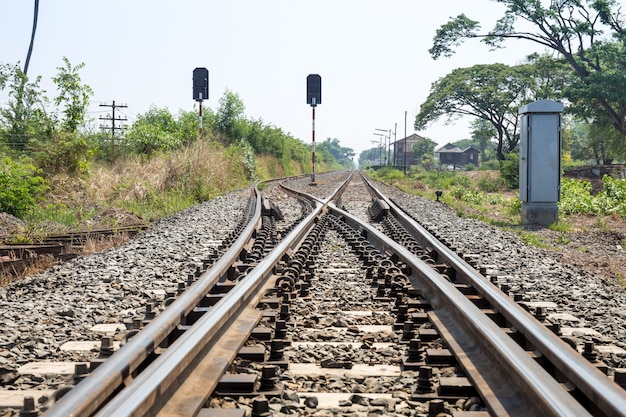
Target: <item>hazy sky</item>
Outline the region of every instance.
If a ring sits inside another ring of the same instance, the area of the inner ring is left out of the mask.
[[[375,129],[397,129],[397,140],[404,137],[405,115],[407,111],[407,135],[413,134],[413,121],[433,82],[457,68],[499,62],[514,65],[539,47],[525,41],[510,41],[504,51],[492,52],[478,40],[465,43],[454,57],[433,61],[428,54],[436,29],[461,12],[483,23],[484,30],[491,29],[504,8],[493,0],[324,0],[310,1],[288,0],[186,0],[176,1],[150,0],[40,0],[38,28],[28,76],[41,75],[49,98],[57,95],[51,80],[66,56],[73,65],[85,62],[81,77],[94,91],[89,115],[96,120],[108,112],[98,104],[115,102],[128,105],[122,112],[131,122],[152,105],[166,107],[175,115],[180,109],[193,111],[195,103],[192,99],[192,72],[195,67],[209,68],[209,98],[203,105],[215,110],[225,90],[236,92],[244,102],[247,116],[281,128],[307,143],[311,142],[311,108],[306,103],[306,75],[316,73],[322,76],[322,104],[316,108],[316,142],[332,137],[358,152],[378,145]],[[34,0],[0,0],[0,63],[24,63],[31,35]],[[443,120],[418,133],[442,144],[469,137],[468,120],[463,119],[447,127]],[[0,105],[8,99],[6,91],[0,91]]]

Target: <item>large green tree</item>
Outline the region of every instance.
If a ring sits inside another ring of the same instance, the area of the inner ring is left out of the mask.
[[[518,110],[520,106],[530,101],[530,94],[534,81],[525,65],[511,67],[504,64],[490,64],[457,69],[432,84],[429,96],[421,106],[415,121],[415,128],[419,130],[442,117],[446,117],[449,124],[460,116],[470,116],[485,120],[492,125],[495,131],[498,144],[497,153],[500,160],[504,160],[504,154],[509,152],[517,146],[519,139],[517,132],[518,120]]]
[[[443,25],[437,30],[430,53],[435,60],[443,56],[451,56],[464,39],[478,38],[493,48],[501,48],[506,39],[519,39],[531,41],[544,48],[557,52],[569,66],[578,78],[567,94],[579,116],[583,115],[590,120],[598,119],[599,112],[605,114],[611,125],[621,133],[626,134],[626,34],[622,12],[623,1],[619,0],[553,0],[549,2],[534,0],[494,0],[506,7],[504,14],[490,31],[482,32],[479,23],[462,14]],[[517,26],[520,20],[525,25]]]

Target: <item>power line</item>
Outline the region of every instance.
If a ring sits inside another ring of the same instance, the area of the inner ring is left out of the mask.
[[[117,130],[122,130],[124,126],[120,127],[116,127],[114,122],[118,121],[123,122],[128,120],[125,116],[124,118],[116,117],[115,111],[119,108],[126,108],[129,106],[122,104],[116,106],[115,100],[113,100],[112,104],[100,104],[99,107],[110,107],[112,110],[112,116],[108,114],[105,116],[100,116],[99,119],[105,121],[111,121],[111,127],[103,125],[99,126],[103,130],[110,129],[112,138],[114,138]]]
[[[116,109],[129,107],[126,105],[117,105],[114,100],[111,104],[100,104],[99,107],[110,107],[112,110],[112,115],[107,114],[107,116],[100,116],[99,119],[105,121],[111,121],[111,126],[102,125],[99,127],[103,130],[110,129],[111,133],[110,145],[111,149],[111,157],[115,158],[116,156],[115,148],[116,136],[116,130],[121,130],[125,127],[115,125],[116,121],[123,122],[128,120],[125,115],[122,119],[122,117],[116,117]]]

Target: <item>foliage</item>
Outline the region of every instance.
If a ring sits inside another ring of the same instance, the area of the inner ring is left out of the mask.
[[[150,155],[158,151],[164,151],[178,148],[197,134],[195,133],[186,132],[192,137],[185,137],[180,125],[166,108],[157,108],[153,106],[144,114],[138,116],[136,121],[127,132],[125,136],[125,142],[135,153]]]
[[[487,149],[492,145],[492,141],[497,139],[497,132],[487,120],[480,118],[476,118],[471,124],[471,134],[473,142],[469,144],[475,143],[480,150],[481,154],[481,162],[484,163],[489,159],[487,156]]]
[[[84,62],[73,67],[67,58],[63,56],[65,66],[61,67],[57,67],[58,75],[52,78],[57,87],[59,94],[54,101],[57,106],[64,103],[64,114],[63,127],[66,132],[75,132],[84,122],[87,109],[89,105],[90,97],[93,96],[93,90],[87,85],[83,85],[78,71],[84,67]]]
[[[340,144],[339,140],[335,138],[328,138],[319,144],[319,148],[316,147],[316,154],[318,149],[322,150],[326,149],[338,164],[342,167],[349,168],[353,167],[353,158],[355,153],[352,149],[343,147]]]
[[[520,238],[526,245],[533,246],[539,248],[547,248],[548,244],[545,241],[541,236],[531,232],[527,231],[520,232]]]
[[[569,67],[575,79],[563,92],[572,104],[571,109],[580,117],[590,120],[597,120],[601,111],[609,120],[609,124],[626,135],[626,114],[623,110],[626,106],[626,73],[623,69],[626,64],[626,32],[621,14],[621,2],[616,0],[559,1],[543,2],[531,0],[496,0],[506,7],[505,13],[496,23],[491,31],[481,33],[479,23],[462,14],[443,25],[437,30],[432,47],[429,51],[434,59],[451,56],[464,39],[478,38],[493,48],[500,48],[506,39],[523,39],[556,52]],[[515,23],[522,20],[525,26],[518,30]],[[622,137],[620,145],[625,143]]]
[[[7,88],[9,97],[6,107],[0,109],[0,133],[4,141],[12,148],[23,150],[30,137],[43,137],[50,133],[53,129],[55,121],[46,114],[45,107],[47,100],[40,87],[41,77],[37,77],[32,81],[15,65],[4,64],[0,66],[0,90]]]
[[[498,170],[500,169],[500,165],[499,161],[495,159],[492,159],[485,162],[481,163],[479,170]]]
[[[378,175],[381,179],[387,180],[391,180],[403,178],[404,176],[403,172],[400,170],[390,167],[384,167],[379,170]]]
[[[509,153],[504,161],[502,161],[501,168],[501,174],[508,187],[512,189],[519,188],[519,155],[516,153]]]
[[[414,155],[415,160],[421,162],[425,155],[433,155],[434,150],[437,144],[433,140],[426,138],[422,140],[418,140],[413,146],[412,151]]]
[[[421,157],[420,162],[420,167],[427,171],[431,171],[437,169],[438,162],[432,154],[425,154]]]
[[[35,167],[31,164],[24,162],[16,162],[8,158],[4,158],[0,163],[0,212],[6,212],[15,216],[19,217],[23,216],[42,199],[43,195],[47,188],[44,179],[38,173]]]
[[[520,106],[529,102],[529,92],[533,82],[530,72],[525,66],[518,66],[512,67],[502,64],[491,64],[455,69],[449,74],[433,83],[429,95],[424,103],[420,106],[420,111],[415,120],[415,128],[420,129],[442,117],[447,117],[448,122],[465,115],[475,117],[486,121],[493,127],[498,143],[497,153],[500,160],[504,159],[504,153],[512,151],[517,145],[519,138],[517,134],[518,120],[518,110]]]
[[[49,138],[36,139],[32,139],[28,145],[31,156],[39,168],[48,176],[53,174],[62,172],[69,173],[87,173],[91,162],[96,154],[96,148],[82,135],[68,131],[66,132],[55,132]]]
[[[507,188],[506,181],[501,177],[482,176],[477,182],[476,185],[479,190],[485,192],[490,193],[494,193],[505,190]]]
[[[564,221],[560,220],[560,221],[553,223],[549,225],[549,229],[553,231],[562,232],[568,232],[572,230],[572,226],[568,223]]]
[[[590,124],[585,126],[585,130],[587,134],[587,146],[592,154],[595,161],[599,164],[612,164],[613,160],[621,157],[626,159],[626,139],[623,134],[614,129],[607,117],[603,115],[599,115],[599,117]]]
[[[245,107],[243,102],[237,93],[227,90],[219,101],[219,107],[216,114],[215,125],[215,129],[225,134],[232,141],[238,140],[245,137],[245,123],[243,123],[245,119],[244,115]]]
[[[362,151],[359,155],[359,163],[360,167],[368,166],[376,163],[379,159],[380,153],[381,152],[379,147],[374,147],[376,148],[372,148]]]
[[[603,178],[603,190],[595,196],[592,193],[592,184],[586,181],[563,178],[561,182],[561,198],[558,204],[560,211],[565,214],[579,214],[608,215],[615,214],[621,217],[626,217],[626,180],[622,179],[617,180],[605,175]]]

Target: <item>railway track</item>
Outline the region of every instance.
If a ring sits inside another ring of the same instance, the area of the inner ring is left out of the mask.
[[[148,223],[139,225],[125,226],[103,229],[96,229],[88,231],[82,231],[64,234],[49,234],[40,239],[35,243],[13,243],[0,245],[0,285],[5,285],[24,272],[28,267],[47,257],[56,260],[66,260],[76,256],[89,241],[98,241],[120,235],[129,237],[133,236],[149,227]],[[6,239],[10,241],[11,237]]]
[[[354,172],[342,184],[332,177],[319,176],[318,187],[295,186],[288,181],[253,194],[246,215],[209,260],[163,300],[161,313],[147,316],[132,329],[118,334],[122,347],[118,349],[110,338],[103,339],[99,356],[86,365],[78,364],[71,385],[56,392],[44,407],[46,416],[198,415],[203,416],[332,415],[454,415],[459,417],[508,416],[626,416],[626,393],[607,375],[610,367],[599,361],[592,345],[575,346],[559,326],[546,322],[544,308],[508,295],[506,286],[487,272],[495,266],[477,264],[473,254],[458,255]],[[22,415],[39,415],[39,400],[26,395]],[[288,212],[280,202],[296,200],[301,210]],[[317,193],[314,197],[295,188]]]

